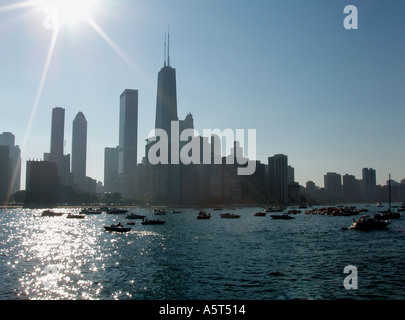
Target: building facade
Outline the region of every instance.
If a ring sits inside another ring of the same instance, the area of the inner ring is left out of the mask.
[[[269,188],[270,192],[269,196],[269,200],[273,202],[288,202],[289,198],[288,197],[288,157],[282,154],[278,154],[268,158],[269,172]]]
[[[120,98],[119,142],[118,159],[118,169],[120,192],[125,195],[133,195],[135,189],[134,185],[135,181],[135,173],[137,165],[138,127],[138,90],[125,89]]]
[[[80,189],[85,190],[87,189],[86,178],[86,172],[87,150],[87,121],[83,113],[79,112],[76,116],[73,122],[72,139],[72,152],[71,167],[71,171],[73,175],[74,182]]]

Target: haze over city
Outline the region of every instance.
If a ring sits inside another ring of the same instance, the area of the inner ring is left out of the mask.
[[[154,127],[156,102],[157,74],[164,61],[164,37],[170,25],[171,39],[171,64],[177,69],[177,93],[179,118],[183,119],[189,111],[193,114],[195,127],[200,133],[204,129],[257,129],[257,159],[266,163],[269,156],[280,153],[288,155],[289,162],[295,169],[295,180],[304,186],[309,179],[322,186],[325,172],[348,173],[360,178],[362,168],[371,167],[377,171],[377,184],[385,184],[390,172],[394,180],[404,179],[403,160],[405,153],[402,128],[403,123],[405,94],[402,88],[405,79],[404,48],[400,35],[404,27],[405,4],[396,2],[349,1],[359,9],[359,30],[346,30],[343,26],[344,4],[338,1],[256,1],[252,4],[241,1],[118,1],[100,0],[95,2],[91,24],[84,20],[64,24],[58,33],[40,96],[38,94],[54,32],[44,27],[45,14],[41,6],[6,7],[23,1],[3,1],[0,11],[1,20],[0,35],[4,42],[0,56],[2,71],[0,78],[0,132],[13,132],[22,151],[22,187],[25,187],[25,164],[28,159],[42,159],[44,153],[49,151],[52,108],[65,107],[65,153],[71,153],[72,122],[79,110],[84,113],[88,122],[87,175],[103,182],[104,147],[118,145],[119,97],[126,87],[139,91],[138,162],[144,155],[144,140]],[[38,96],[37,109],[33,111]]]

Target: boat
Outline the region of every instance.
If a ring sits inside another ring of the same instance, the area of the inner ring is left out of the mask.
[[[89,208],[85,208],[80,211],[81,214],[101,214],[103,211],[100,209]]]
[[[201,210],[198,215],[197,218],[198,219],[209,219],[211,218],[211,214],[209,212],[207,215],[206,211],[202,210]]]
[[[267,214],[267,212],[257,212],[252,216],[266,216]]]
[[[135,222],[128,222],[127,225],[135,225]]]
[[[142,223],[142,225],[158,225],[165,224],[165,221],[162,221],[158,219],[157,220],[153,220],[145,219]]]
[[[61,216],[65,213],[61,212],[57,212],[49,210],[44,210],[41,215],[43,217],[56,217]]]
[[[280,207],[266,207],[265,210],[267,212],[280,212],[284,211],[284,208]]]
[[[377,214],[373,215],[373,218],[377,220],[386,220],[399,219],[402,215],[401,211],[392,212],[391,209],[391,179],[389,174],[389,207],[387,211],[383,211]]]
[[[288,214],[299,214],[303,211],[295,209],[294,209],[290,210],[289,209]]]
[[[173,213],[182,213],[182,211],[176,210],[174,209],[170,212]]]
[[[376,205],[378,207],[383,207],[382,203],[378,201]]]
[[[353,230],[357,230],[366,231],[373,230],[384,229],[392,222],[389,220],[378,220],[370,217],[366,215],[365,215],[361,217],[356,221],[353,220],[352,226],[351,224],[350,229]]]
[[[120,223],[116,225],[106,226],[104,226],[104,229],[107,231],[115,232],[119,232],[123,233],[131,231],[131,228],[127,228],[123,227]]]
[[[223,209],[224,208],[217,207],[212,209],[215,211],[222,211]]]
[[[112,209],[108,209],[107,213],[110,214],[124,214],[128,212],[128,210],[124,209],[120,209],[114,208]]]
[[[85,215],[78,215],[69,213],[67,217],[69,219],[84,219],[85,217]]]
[[[386,212],[382,212],[378,214],[374,214],[373,217],[374,219],[379,220],[388,220],[399,219],[402,215],[402,213],[400,212],[394,212],[388,211]]]
[[[272,215],[270,216],[274,219],[281,219],[286,220],[295,219],[295,218],[287,214],[282,214],[284,215]]]
[[[159,209],[157,208],[153,210],[153,213],[156,215],[164,215],[168,212],[167,211],[163,209]]]
[[[145,217],[144,215],[140,215],[132,213],[132,214],[127,215],[126,218],[127,219],[144,219]]]
[[[234,219],[240,218],[240,215],[238,215],[230,213],[223,213],[225,214],[220,214],[220,216],[221,218]]]

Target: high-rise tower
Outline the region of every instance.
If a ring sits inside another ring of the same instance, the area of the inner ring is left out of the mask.
[[[137,149],[138,127],[138,90],[133,90],[127,89],[120,95],[120,112],[119,135],[118,166],[118,171],[120,182],[122,188],[120,191],[124,194],[134,194],[134,180],[137,163]]]
[[[65,109],[57,107],[52,110],[52,116],[51,139],[51,146],[50,151],[51,155],[59,157],[63,157],[64,137],[64,131],[65,113]]]
[[[9,189],[9,193],[14,193],[20,190],[21,170],[21,151],[18,145],[15,145],[15,137],[12,133],[8,132],[3,132],[0,136],[0,146],[9,146],[9,154],[11,161],[10,184]]]
[[[270,195],[270,200],[275,201],[288,202],[288,157],[282,154],[278,154],[268,158],[269,171]]]
[[[87,121],[83,113],[79,112],[76,116],[73,122],[72,139],[72,156],[71,171],[73,174],[74,181],[81,189],[86,190],[86,167],[87,145]]]
[[[52,110],[51,142],[50,153],[44,153],[44,160],[56,163],[58,168],[59,178],[62,185],[70,185],[70,155],[64,155],[64,133],[65,113],[65,109],[58,107]]]
[[[170,64],[170,33],[168,36],[167,57],[166,56],[166,41],[165,44],[165,54],[164,65],[158,74],[157,96],[156,111],[156,119],[155,128],[165,130],[170,139],[171,133],[171,121],[178,121],[177,106],[176,75],[176,69],[172,68]]]

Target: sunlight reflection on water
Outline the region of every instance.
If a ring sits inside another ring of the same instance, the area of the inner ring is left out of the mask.
[[[242,218],[235,220],[221,219],[215,215],[208,221],[197,221],[195,211],[190,209],[181,214],[167,215],[163,218],[168,223],[160,226],[143,226],[138,219],[131,231],[124,234],[105,232],[103,226],[119,222],[126,223],[125,216],[109,215],[87,215],[84,220],[66,219],[66,215],[59,217],[41,217],[41,210],[16,209],[0,211],[0,221],[2,228],[0,236],[0,299],[221,299],[285,299],[300,298],[319,299],[387,297],[404,298],[403,287],[405,283],[404,260],[404,220],[395,221],[390,230],[373,233],[360,233],[349,231],[341,231],[341,227],[349,225],[352,218],[299,215],[293,221],[275,221],[268,217],[263,218],[253,217],[254,209],[241,209]],[[342,288],[344,267],[349,264],[357,265],[362,275],[363,286],[367,291],[348,292]],[[357,247],[365,243],[368,249],[358,251]]]

